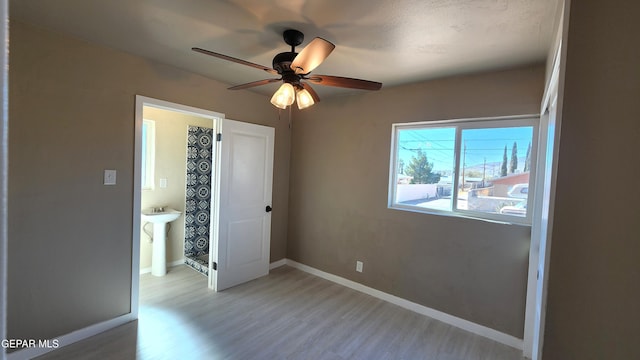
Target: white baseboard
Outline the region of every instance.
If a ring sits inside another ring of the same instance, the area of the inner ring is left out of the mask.
[[[6,359],[9,360],[14,360],[31,359],[40,356],[57,349],[88,338],[134,320],[136,318],[131,314],[126,314],[109,320],[80,329],[54,339],[50,339],[49,344],[55,344],[54,340],[57,340],[58,347],[35,347],[22,349],[11,353],[8,353]]]
[[[513,336],[461,318],[436,310],[375,289],[361,284],[317,269],[297,262],[289,259],[283,259],[272,264],[288,265],[311,274],[380,299],[434,319],[487,338],[520,350],[523,350],[523,340]],[[279,263],[284,261],[284,264]]]
[[[179,260],[178,260],[168,263],[167,262],[167,267],[172,267],[184,264],[184,258]],[[145,268],[141,268],[140,271],[140,275],[148,273],[150,273],[152,269],[152,267],[149,267]]]
[[[272,270],[279,267],[283,266],[287,264],[287,260],[288,259],[284,258],[277,261],[270,263],[269,268],[269,270]]]

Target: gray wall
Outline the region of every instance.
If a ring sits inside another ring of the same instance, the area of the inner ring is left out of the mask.
[[[12,22],[10,45],[10,138],[9,195],[8,338],[52,338],[129,312],[130,303],[133,199],[134,103],[137,94],[225,113],[229,118],[276,127],[274,191],[271,255],[272,261],[283,258],[286,250],[290,134],[286,117],[279,119],[278,114],[265,97],[248,92],[228,92],[224,84],[174,68],[149,62],[144,59],[49,32],[18,22]],[[117,169],[117,186],[102,186],[103,169]]]
[[[543,359],[640,359],[640,223],[640,192],[637,185],[640,174],[638,142],[640,138],[640,48],[638,40],[640,33],[640,3],[632,1],[615,1],[575,0],[571,3],[567,50],[565,83],[550,263],[547,311],[543,355]]]
[[[295,113],[292,134],[289,235],[287,257],[316,268],[521,338],[523,333],[530,227],[495,224],[483,221],[406,212],[387,208],[391,129],[391,123],[446,119],[538,113],[544,84],[544,65],[520,69],[452,78],[383,90],[379,92],[324,100],[312,109]],[[364,273],[355,272],[355,260],[364,260]]]

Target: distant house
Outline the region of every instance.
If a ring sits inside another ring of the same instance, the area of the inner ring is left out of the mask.
[[[408,175],[402,174],[398,174],[397,177],[397,184],[410,184],[413,177]]]
[[[509,197],[508,192],[511,187],[517,184],[525,183],[529,183],[529,172],[512,174],[503,177],[490,180],[494,187],[493,196],[502,197]]]

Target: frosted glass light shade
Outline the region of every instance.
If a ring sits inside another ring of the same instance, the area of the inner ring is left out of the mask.
[[[280,88],[276,91],[271,99],[271,103],[275,106],[281,109],[285,109],[285,108],[293,103],[295,99],[295,92],[294,88],[291,84],[287,83],[283,83]]]
[[[302,89],[297,92],[296,97],[297,104],[299,109],[304,109],[313,105],[314,105],[314,101],[312,96],[311,95],[306,89]]]

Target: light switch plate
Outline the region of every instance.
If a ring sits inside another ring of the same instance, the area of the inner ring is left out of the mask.
[[[104,170],[104,185],[116,185],[116,174],[117,174],[116,170]]]
[[[165,178],[161,178],[159,181],[159,187],[162,188],[167,188],[167,179]]]

